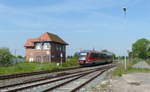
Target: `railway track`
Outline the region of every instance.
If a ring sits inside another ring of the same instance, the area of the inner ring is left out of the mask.
[[[39,75],[48,73],[59,72],[69,70],[81,68],[83,67],[78,66],[80,67],[75,67],[62,69],[52,70],[48,70],[36,72],[34,72],[22,73],[16,74],[4,75],[0,75],[0,80],[10,79],[22,77],[28,76]]]
[[[105,71],[115,66],[116,65],[109,65],[107,66],[101,67],[99,68],[89,69],[81,71],[77,71],[69,74],[65,74],[60,76],[58,76],[54,78],[50,78],[48,77],[44,78],[40,78],[40,79],[23,83],[14,84],[10,85],[5,85],[7,86],[0,87],[0,92],[15,92],[19,91],[20,92],[20,91],[25,92],[47,92],[51,91],[56,92],[74,92],[76,91],[94,79]]]
[[[43,92],[47,92],[51,91],[56,92],[74,92],[81,88],[81,87],[85,85],[91,81],[105,71],[105,70],[100,71],[96,70],[96,71],[91,72],[93,73],[88,73],[77,77],[70,80],[64,82],[53,87],[50,87],[42,91]]]

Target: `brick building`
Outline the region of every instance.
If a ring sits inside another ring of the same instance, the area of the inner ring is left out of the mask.
[[[54,34],[46,32],[47,33],[42,34],[41,36],[37,38],[29,39],[27,40],[24,46],[26,49],[26,60],[30,62],[34,61],[39,62],[53,62],[51,61],[56,62],[65,62],[66,56],[66,45],[69,45],[58,36]]]

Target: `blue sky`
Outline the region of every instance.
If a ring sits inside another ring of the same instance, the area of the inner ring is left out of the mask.
[[[24,42],[29,38],[39,37],[38,36],[45,32],[50,32],[58,35],[70,44],[67,48],[67,55],[73,54],[73,53],[82,49],[91,49],[95,48],[97,50],[107,49],[119,55],[127,55],[127,50],[131,50],[132,43],[136,41],[137,39],[142,38],[146,38],[150,40],[150,1],[148,0],[0,0],[0,47],[9,47],[13,54],[16,48],[18,54],[25,55]],[[128,9],[126,18],[124,17],[122,9],[124,6]]]

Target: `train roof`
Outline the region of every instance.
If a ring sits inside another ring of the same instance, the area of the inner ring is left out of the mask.
[[[105,54],[109,56],[113,56],[113,53],[109,52],[103,52],[92,50],[85,50],[78,52],[81,53],[89,53],[87,52],[94,53],[98,53]]]
[[[93,51],[91,50],[83,50],[78,53],[85,53]]]
[[[113,56],[113,53],[109,52],[100,52],[109,56]]]
[[[86,53],[90,52],[93,53],[91,52],[95,53],[93,52],[98,53],[101,51],[91,50],[84,50],[79,52],[80,53]]]

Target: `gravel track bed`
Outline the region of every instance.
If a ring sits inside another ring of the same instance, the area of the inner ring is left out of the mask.
[[[70,82],[68,84],[64,84],[66,85],[61,87],[62,88],[57,88],[54,90],[50,92],[68,92],[72,90],[71,89],[72,89],[81,84],[82,84],[87,81],[94,75],[95,75],[99,72],[100,73],[101,71],[94,72],[87,75],[83,77],[83,75],[82,71],[84,71],[85,74],[85,72],[86,71],[86,73],[89,72],[90,69],[94,69],[103,67],[111,65],[109,64],[107,65],[95,66],[91,67],[87,67],[79,69],[63,71],[64,74],[65,73],[71,73],[79,71],[81,71],[81,72],[74,74],[70,74],[52,78],[40,81],[38,81],[34,82],[21,85],[19,85],[15,87],[11,87],[3,89],[1,90],[0,88],[0,92],[4,92],[9,90],[13,90],[19,88],[25,87],[33,85],[35,87],[32,87],[28,89],[27,88],[20,91],[16,91],[19,92],[41,92],[48,88],[53,87],[56,85],[62,84],[64,82],[71,80],[76,79],[76,81]],[[57,73],[53,72],[55,73],[44,74],[32,76],[27,77],[27,80],[25,76],[24,80],[21,80],[24,77],[13,79],[10,81],[11,80],[4,80],[5,82],[7,81],[11,82],[11,81],[20,80],[22,81],[17,82],[19,81],[15,82],[16,83],[21,83],[25,81],[28,81],[28,79],[30,80],[35,78],[37,79],[39,77],[43,77],[43,75],[46,76],[55,76],[60,73],[62,73],[62,72],[55,72]],[[52,80],[62,79],[60,78],[65,78],[62,80],[58,81],[54,81]],[[36,85],[41,83],[45,83],[41,85]],[[80,78],[77,77],[81,76],[82,73],[82,77]],[[66,80],[65,77],[68,77]],[[54,82],[49,82],[49,81],[53,81]],[[5,85],[7,84],[8,86],[7,82]],[[72,88],[70,89],[68,89],[68,88]],[[72,76],[75,75],[77,76]],[[86,70],[88,70],[87,72]],[[14,84],[13,82],[12,84]]]
[[[42,89],[45,89],[49,87],[55,87],[53,86],[58,85],[64,82],[69,80],[76,79],[78,76],[80,79],[80,76],[84,76],[88,73],[90,73],[95,70],[90,70],[92,71],[88,71],[84,73],[81,72],[76,74],[69,75],[58,78],[56,78],[52,79],[39,82],[36,82],[32,83],[19,86],[13,87],[12,87],[5,89],[1,90],[1,92],[12,90],[23,87],[34,85],[35,85],[37,86],[28,89],[26,88],[23,90],[18,92],[40,92],[44,90]],[[45,83],[46,81],[46,84],[38,85],[38,86],[35,84]],[[59,79],[63,79],[63,80],[57,81],[54,80],[59,80]],[[65,79],[62,78],[67,78]],[[49,81],[51,82],[48,82]]]
[[[48,92],[71,92],[73,88],[74,90],[75,88],[89,80],[89,79],[93,77],[93,75],[96,75],[102,72],[103,71],[98,71],[91,73],[76,80],[65,85],[58,88],[54,90]]]
[[[52,72],[54,73],[50,73],[38,75],[29,76],[17,78],[2,80],[0,80],[0,87],[3,86],[9,85],[13,84],[22,83],[26,81],[33,80],[31,79],[36,79],[41,77],[45,77],[49,76],[53,77],[61,73],[63,73],[61,72]],[[71,71],[71,73],[76,71],[80,71],[88,69],[98,68],[106,65],[101,65],[101,66],[87,67],[76,69],[64,71],[63,72],[64,73],[70,73]]]
[[[44,88],[45,89],[46,89],[50,87],[54,87],[54,86],[62,83],[69,80],[76,78],[78,76],[66,79],[59,81],[51,83],[44,85],[36,87],[29,89],[21,91],[19,92],[42,92]]]
[[[17,78],[9,79],[4,80],[0,80],[0,87],[3,86],[13,84],[20,83],[31,80],[32,79],[37,79],[37,78],[51,76],[52,77],[57,75],[63,72],[63,73],[67,73],[72,72],[79,70],[85,70],[81,68],[81,69],[70,70],[57,72],[50,73],[37,75],[29,76]]]
[[[83,87],[79,90],[77,91],[80,92],[96,92],[98,91],[94,91],[93,88],[95,88],[98,84],[99,86],[101,82],[107,77],[109,72],[113,71],[113,70],[117,68],[115,67],[113,68],[112,68],[106,71],[92,81]],[[99,90],[98,92],[100,92]]]
[[[27,86],[39,84],[44,83],[50,81],[52,81],[57,80],[62,78],[69,77],[76,75],[76,76],[80,74],[83,74],[81,73],[77,73],[75,74],[67,75],[65,76],[56,78],[44,80],[31,83],[25,84],[19,86],[11,87],[10,87],[5,90],[12,90],[18,88],[26,87]],[[0,91],[4,90],[6,89],[1,89]]]

